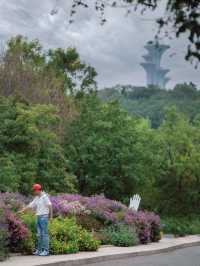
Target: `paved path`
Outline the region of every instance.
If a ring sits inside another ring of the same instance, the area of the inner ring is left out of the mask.
[[[200,266],[200,246],[198,247],[185,248],[183,249],[174,251],[169,253],[161,254],[146,256],[133,257],[133,258],[119,260],[115,260],[106,262],[91,264],[88,266]]]
[[[102,265],[116,265],[110,263],[114,260],[124,259],[127,263],[131,263],[135,260],[139,260],[140,258],[136,256],[149,255],[156,254],[166,252],[173,251],[179,248],[194,246],[199,245],[200,250],[200,236],[187,236],[189,237],[177,238],[166,238],[162,239],[159,243],[153,243],[146,245],[141,245],[133,247],[124,248],[109,246],[111,247],[101,247],[98,252],[83,252],[76,254],[65,255],[57,256],[41,257],[35,256],[13,256],[8,260],[4,262],[0,263],[0,266],[40,266],[38,265],[47,266],[75,266],[86,265],[94,263],[102,263],[106,261],[110,261],[106,264],[99,264]],[[200,256],[199,258],[199,264],[194,266],[200,266]],[[117,265],[121,266],[122,264],[123,266],[122,261]],[[158,266],[156,265],[147,263],[147,265]],[[192,266],[194,265],[188,264],[185,266]],[[160,265],[170,265],[165,263]],[[133,264],[127,264],[128,266]],[[170,266],[174,266],[172,263]],[[145,265],[144,263],[140,265]]]

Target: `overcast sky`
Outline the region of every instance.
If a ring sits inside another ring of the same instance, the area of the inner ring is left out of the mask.
[[[85,9],[79,12],[76,16],[76,20],[74,24],[70,26],[68,24],[69,13],[71,0],[0,0],[0,38],[2,43],[12,36],[19,34],[27,36],[30,39],[39,39],[45,49],[56,47],[62,47],[75,46],[78,50],[83,60],[96,68],[98,75],[98,81],[101,88],[105,86],[112,86],[116,84],[146,85],[146,78],[144,70],[139,64],[143,61],[142,57],[145,53],[144,45],[148,41],[154,38],[156,31],[155,18],[162,15],[162,5],[158,12],[152,14],[149,12],[142,16],[139,12],[133,13],[126,18],[124,10],[108,9],[106,15],[109,21],[103,26],[100,25],[98,16],[93,11]],[[162,66],[171,69],[168,75],[171,79],[167,87],[171,89],[176,83],[192,81],[200,87],[200,67],[196,71],[194,66],[184,60],[184,54],[187,44],[186,38],[181,38],[183,39],[170,41],[166,39],[162,42],[172,45],[163,58],[162,62]],[[56,8],[57,14],[51,16],[51,10]],[[170,57],[171,53],[175,56]]]

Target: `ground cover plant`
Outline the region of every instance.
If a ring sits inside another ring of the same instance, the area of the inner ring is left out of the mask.
[[[102,233],[104,234],[106,241],[106,242],[111,244],[115,246],[120,246],[124,247],[133,246],[138,244],[138,238],[136,230],[134,227],[131,227],[127,225],[121,224],[120,224],[116,226],[111,226],[104,229]]]

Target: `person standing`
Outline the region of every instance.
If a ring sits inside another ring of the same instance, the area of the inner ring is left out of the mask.
[[[23,208],[20,212],[24,212],[29,209],[31,209],[35,211],[37,218],[37,244],[36,249],[34,253],[34,255],[44,256],[48,256],[49,254],[49,245],[48,224],[50,218],[50,221],[53,217],[53,213],[52,204],[49,198],[48,194],[43,191],[42,190],[42,186],[39,184],[33,184],[33,189],[35,197],[32,202],[30,202],[27,206]]]

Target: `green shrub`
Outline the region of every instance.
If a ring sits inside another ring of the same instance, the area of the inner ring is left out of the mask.
[[[99,231],[103,226],[103,222],[102,222],[98,219],[95,217],[91,215],[83,214],[81,214],[76,216],[76,220],[79,225],[85,229],[89,231]]]
[[[36,216],[31,212],[27,212],[29,213],[25,213],[20,216],[20,217],[22,221],[32,233],[32,234],[36,235]]]
[[[27,212],[29,213],[22,214],[20,217],[21,220],[26,226],[29,230],[29,235],[28,240],[25,241],[24,244],[27,248],[28,250],[32,249],[33,250],[36,244],[37,239],[36,224],[36,216],[31,212]]]
[[[116,226],[112,226],[105,229],[103,233],[107,235],[107,238],[112,245],[117,246],[121,246],[125,247],[132,246],[136,245],[138,242],[138,237],[135,228],[125,225],[120,225]]]
[[[103,245],[107,245],[111,244],[111,241],[105,229],[104,230],[102,229],[99,231],[94,231],[93,234],[96,239],[100,241],[99,242]]]
[[[51,254],[57,255],[62,254],[70,254],[77,253],[79,250],[77,241],[70,241],[66,242],[55,239],[57,238],[52,238],[50,242],[50,250]]]
[[[63,218],[59,217],[52,220],[52,221],[49,225],[49,233],[51,241],[50,242],[50,249],[52,254],[62,254],[75,253],[79,251],[90,251],[97,250],[99,246],[99,242],[92,236],[92,234],[83,229],[78,225],[76,223],[75,219],[71,218]]]
[[[8,235],[6,230],[2,229],[0,229],[0,261],[2,261],[7,258],[8,254],[8,247],[7,247],[6,243],[8,239]]]
[[[50,249],[52,254],[63,254],[74,253],[78,252],[79,248],[78,247],[78,241],[79,229],[74,219],[70,219],[68,218],[64,219],[60,217],[55,219],[49,224],[49,233],[51,241],[50,242]]]
[[[24,254],[29,255],[33,254],[33,252],[35,248],[35,239],[30,231],[28,235],[26,238],[26,239],[23,240],[20,247],[21,247],[20,253]]]
[[[53,219],[49,224],[50,245],[50,249],[52,254],[64,254],[75,253],[79,251],[93,251],[98,249],[99,245],[99,241],[96,240],[91,233],[88,232],[80,226],[76,224],[76,220],[72,218],[65,218],[58,217],[60,218]],[[30,231],[32,235],[32,242],[36,243],[36,220],[35,216],[31,213],[26,213],[21,216],[22,222],[27,226]]]
[[[162,220],[164,227],[163,225],[163,229],[164,233],[170,234],[174,234],[176,236],[182,236],[196,234],[200,234],[200,222],[199,217],[182,218],[180,217],[169,217],[167,218],[163,218]]]
[[[81,231],[80,229],[79,238],[79,250],[82,251],[96,251],[98,248],[100,244],[100,241],[96,240],[91,233],[87,232],[86,230],[82,229]]]
[[[177,218],[166,218],[164,221],[164,233],[170,234],[174,234],[176,236],[185,236],[187,233],[188,228],[189,224],[184,223],[186,222],[180,222],[182,221],[175,219]]]
[[[8,230],[5,218],[2,211],[0,209],[0,261],[2,261],[8,257]]]
[[[200,217],[195,217],[197,218],[194,218],[190,224],[190,234],[200,234]]]

